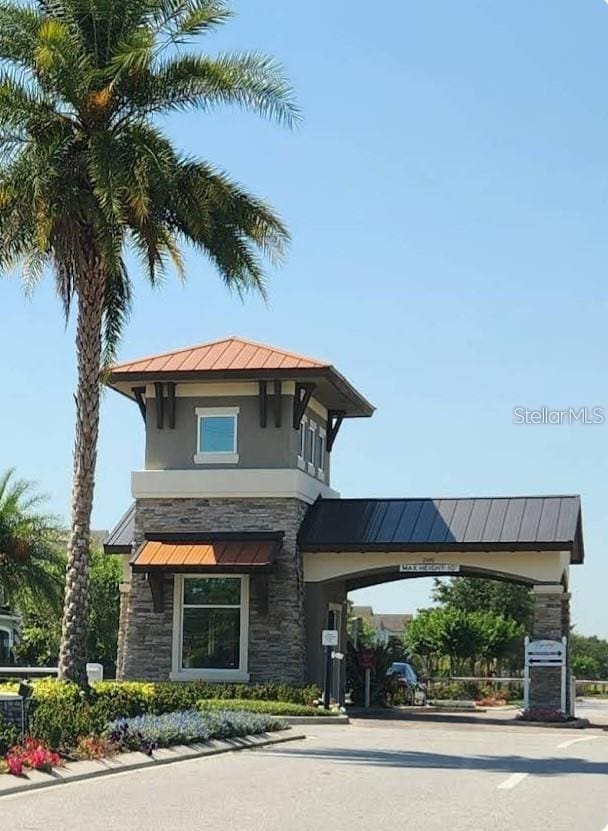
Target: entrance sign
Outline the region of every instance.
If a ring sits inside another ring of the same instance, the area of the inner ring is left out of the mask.
[[[526,636],[525,641],[524,692],[524,708],[529,709],[530,668],[559,668],[561,672],[561,695],[560,700],[562,713],[566,714],[566,703],[567,697],[566,693],[567,677],[567,637],[562,637],[561,641],[544,639],[532,641]]]
[[[328,629],[322,631],[322,647],[329,647],[338,646],[339,640],[339,635],[338,630]]]
[[[526,664],[529,666],[561,666],[565,664],[566,656],[566,644],[559,641],[547,640],[535,640],[526,644],[525,652]]]
[[[399,571],[403,573],[416,573],[439,574],[444,573],[448,574],[457,573],[460,571],[460,564],[452,563],[419,563],[417,564],[401,564],[399,567]]]

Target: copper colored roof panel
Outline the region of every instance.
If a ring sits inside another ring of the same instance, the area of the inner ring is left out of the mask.
[[[330,367],[328,363],[294,353],[235,337],[226,339],[144,358],[114,366],[111,372],[121,375],[172,371],[177,373],[199,371],[235,371],[265,369],[309,369]]]
[[[160,568],[171,571],[176,570],[236,570],[268,567],[271,563],[278,544],[276,539],[256,539],[200,541],[186,540],[166,541],[150,540],[144,543],[131,562],[134,570],[146,570]]]

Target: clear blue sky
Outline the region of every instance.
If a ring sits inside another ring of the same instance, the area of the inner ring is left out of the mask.
[[[333,453],[333,485],[346,496],[441,496],[581,493],[583,501],[587,564],[573,569],[574,617],[581,632],[607,635],[608,426],[517,426],[511,423],[513,406],[608,406],[608,92],[608,6],[601,0],[403,1],[374,6],[343,1],[295,3],[240,0],[237,19],[205,44],[208,50],[251,48],[271,52],[287,66],[306,119],[296,134],[234,111],[173,116],[166,126],[182,147],[222,166],[281,210],[292,231],[293,243],[286,265],[272,277],[270,307],[256,300],[244,304],[226,294],[204,258],[189,257],[187,287],[171,282],[154,293],[136,276],[136,306],[120,355],[127,358],[235,334],[330,359],[377,407],[375,418],[345,424]],[[50,279],[28,303],[15,279],[0,285],[3,313],[0,341],[3,356],[1,466],[14,465],[49,494],[53,511],[69,516],[74,370],[72,330],[65,331]],[[109,528],[129,503],[129,473],[143,464],[143,431],[137,408],[113,393],[104,394],[94,527]],[[379,611],[409,611],[428,603],[428,580],[391,584],[364,593]]]

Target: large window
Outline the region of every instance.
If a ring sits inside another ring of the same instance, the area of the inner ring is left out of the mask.
[[[197,422],[197,451],[193,460],[198,463],[238,463],[237,442],[238,408],[196,408]]]
[[[248,579],[244,576],[176,576],[176,594],[175,599],[178,613],[175,620],[174,645],[174,675],[185,677],[234,678],[244,677],[247,671],[248,593]]]

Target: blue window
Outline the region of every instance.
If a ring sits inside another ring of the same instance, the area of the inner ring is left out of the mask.
[[[232,454],[236,453],[237,415],[199,415],[198,422],[198,452],[203,454],[228,453]]]

